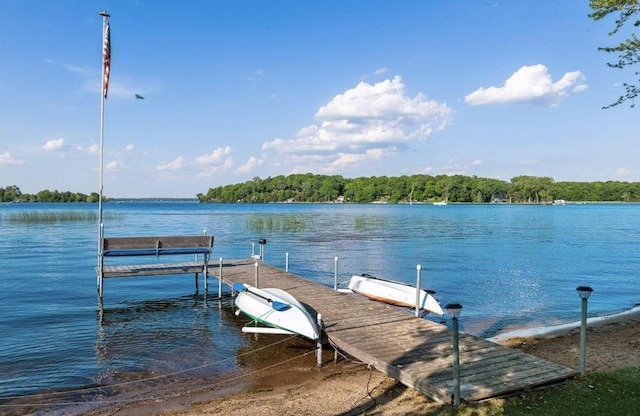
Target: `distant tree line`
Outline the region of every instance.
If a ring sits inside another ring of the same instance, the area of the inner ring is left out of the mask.
[[[43,190],[35,194],[28,194],[22,193],[20,189],[14,185],[3,188],[0,187],[0,202],[90,202],[98,202],[99,194],[94,192],[89,195],[81,193],[76,193],[67,191],[63,192],[56,190],[52,191],[48,190]]]
[[[640,202],[640,183],[612,181],[600,182],[556,182],[550,177],[518,176],[509,181],[460,175],[440,175],[434,176],[421,174],[408,176],[390,177],[363,177],[348,179],[338,175],[317,175],[309,173],[304,174],[281,175],[264,179],[257,177],[243,183],[210,188],[206,194],[199,193],[197,197],[200,202],[230,203],[319,202],[371,203],[376,202],[399,203],[445,201],[455,203],[486,203],[495,202],[518,203],[550,203],[555,200],[603,202],[607,201],[628,202]]]

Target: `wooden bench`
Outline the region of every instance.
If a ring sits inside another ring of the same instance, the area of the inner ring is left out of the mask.
[[[181,274],[195,273],[196,289],[198,291],[198,276],[201,272],[204,277],[204,285],[206,291],[210,255],[211,255],[214,238],[213,236],[147,236],[143,237],[118,237],[102,238],[99,257],[99,264],[97,268],[98,282],[97,281],[99,299],[102,300],[103,278],[143,276]],[[169,262],[143,263],[123,265],[119,264],[105,265],[105,258],[128,257],[139,257],[142,256],[154,256],[158,261],[161,257],[170,256],[182,256],[183,262]],[[192,261],[186,261],[186,257],[190,255],[194,256]]]

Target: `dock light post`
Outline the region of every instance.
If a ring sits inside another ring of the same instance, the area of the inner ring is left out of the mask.
[[[336,291],[338,290],[337,285],[338,287],[338,256],[334,257],[334,291]]]
[[[421,270],[421,265],[417,263],[416,270],[416,295],[415,312],[415,316],[418,317],[420,316],[420,302]],[[426,304],[426,300],[425,298],[425,302]]]
[[[260,258],[261,262],[264,262],[264,246],[266,245],[267,241],[266,239],[262,238],[260,238],[258,242],[259,242],[260,248]]]
[[[222,292],[223,272],[223,259],[221,256],[219,259],[219,270],[218,289],[218,299],[222,299]]]
[[[259,288],[258,282],[259,280],[259,276],[258,278],[259,272],[258,273],[259,266],[259,262],[256,261],[254,264],[255,270],[255,282],[254,287]]]
[[[458,320],[462,309],[462,305],[457,303],[451,303],[444,306],[447,313],[452,320],[453,330],[452,329],[453,345],[453,365],[454,387],[454,406],[460,406],[460,383],[459,360],[459,333]]]
[[[586,339],[587,317],[587,301],[591,294],[593,290],[590,286],[580,286],[576,289],[581,300],[581,321],[580,344],[580,373],[583,377],[586,373]]]

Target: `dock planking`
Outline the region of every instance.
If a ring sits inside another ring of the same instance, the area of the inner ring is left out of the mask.
[[[452,402],[454,387],[453,383],[452,332],[446,326],[414,316],[411,312],[381,303],[372,301],[355,294],[340,292],[263,263],[258,263],[257,272],[255,259],[224,261],[222,267],[212,266],[210,271],[230,286],[237,282],[256,286],[256,273],[259,287],[275,287],[285,290],[322,317],[327,338],[334,347],[368,364],[432,399],[443,402]],[[465,333],[460,333],[459,341],[460,359],[460,383],[461,399],[470,402],[511,394],[518,391],[560,382],[576,376],[578,371],[485,340]]]

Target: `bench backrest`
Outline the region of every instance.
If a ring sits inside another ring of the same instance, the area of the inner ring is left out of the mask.
[[[103,250],[130,250],[142,249],[193,248],[197,247],[212,248],[214,236],[151,236],[149,237],[145,236],[143,237],[119,237],[103,238]]]

